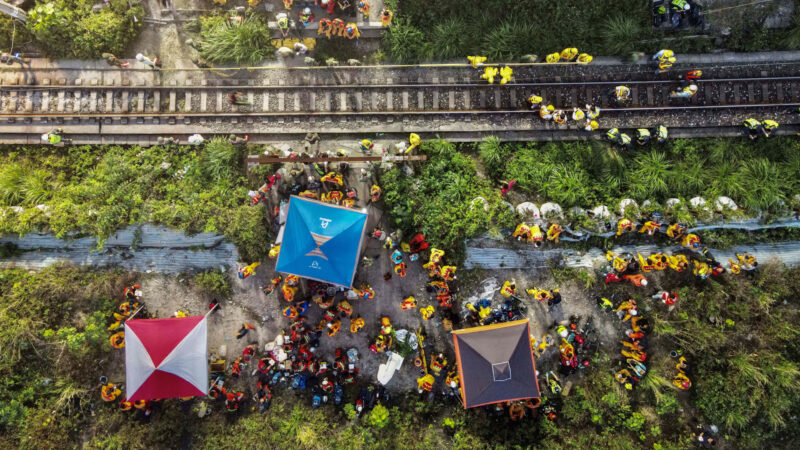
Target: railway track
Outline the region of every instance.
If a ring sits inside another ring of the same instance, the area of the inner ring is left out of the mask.
[[[58,126],[82,139],[112,141],[127,136],[139,143],[145,143],[159,135],[181,136],[196,133],[246,133],[256,140],[283,139],[312,130],[330,135],[355,136],[366,134],[403,135],[409,131],[468,139],[470,135],[506,134],[524,139],[535,139],[538,133],[555,139],[580,133],[584,124],[571,121],[564,125],[542,120],[528,106],[525,99],[534,92],[558,108],[567,110],[589,104],[602,107],[601,128],[651,127],[658,124],[681,129],[732,130],[747,116],[769,117],[780,121],[783,130],[793,131],[799,121],[795,113],[800,105],[800,76],[720,77],[703,80],[697,95],[688,100],[670,98],[669,93],[680,85],[676,80],[628,79],[622,76],[602,81],[560,81],[558,76],[546,81],[533,81],[524,74],[514,83],[503,85],[476,82],[476,71],[462,70],[462,77],[381,79],[351,75],[334,77],[296,76],[289,85],[257,85],[254,80],[229,80],[223,85],[219,82],[176,85],[61,85],[37,84],[5,85],[0,88],[0,142],[36,142],[38,135]],[[632,101],[622,106],[616,105],[609,94],[620,83],[631,87]],[[227,100],[228,93],[240,91],[250,105],[232,105]]]

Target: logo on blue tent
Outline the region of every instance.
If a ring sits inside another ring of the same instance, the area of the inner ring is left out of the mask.
[[[276,266],[277,271],[352,288],[352,284],[360,255],[367,224],[367,214],[364,212],[300,197],[292,196],[290,199],[281,247]]]

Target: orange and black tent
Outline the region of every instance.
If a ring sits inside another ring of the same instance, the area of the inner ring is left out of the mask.
[[[462,399],[464,408],[468,408],[508,401],[540,397],[536,375],[536,370],[530,340],[529,320],[516,321],[453,331],[454,344],[462,390]]]

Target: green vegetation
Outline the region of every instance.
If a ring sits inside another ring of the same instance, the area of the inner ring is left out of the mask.
[[[711,203],[718,196],[727,196],[753,215],[759,212],[780,213],[797,201],[794,197],[800,187],[800,143],[791,138],[774,138],[753,143],[746,139],[716,139],[674,140],[663,146],[656,145],[624,151],[619,150],[604,142],[536,143],[502,144],[494,138],[478,145],[478,150],[489,175],[496,179],[515,179],[519,190],[536,201],[556,201],[563,207],[578,206],[588,209],[602,203],[614,210],[622,198],[633,198],[641,204],[644,200],[662,202],[671,196],[685,200],[700,195]]]
[[[232,289],[229,278],[226,273],[216,270],[210,270],[208,271],[200,272],[194,275],[193,280],[197,287],[215,296],[225,298],[230,296],[232,292]]]
[[[49,1],[39,0],[34,8],[29,11],[26,26],[35,39],[38,46],[51,56],[58,58],[68,58],[73,57],[87,59],[98,59],[104,51],[121,55],[127,46],[136,36],[145,15],[142,6],[138,3],[131,3],[126,0],[110,0],[108,5],[93,12],[93,6],[96,2],[85,0],[59,0]]]
[[[243,176],[242,161],[244,150],[230,144],[223,137],[208,141],[202,149],[175,146],[150,148],[109,146],[98,147],[82,146],[63,148],[29,148],[7,147],[0,150],[0,206],[5,211],[0,217],[0,232],[23,234],[35,231],[52,230],[59,238],[74,233],[98,237],[100,245],[117,230],[131,224],[159,223],[191,233],[212,232],[223,234],[236,244],[243,260],[260,260],[269,249],[263,206],[250,207],[248,203],[247,183]]]
[[[499,189],[486,180],[477,177],[474,162],[467,156],[459,152],[454,144],[439,140],[422,143],[421,151],[429,156],[413,177],[408,176],[399,166],[382,173],[380,183],[384,191],[384,200],[389,207],[396,226],[409,238],[418,232],[423,233],[430,244],[449,252],[456,262],[463,255],[463,240],[486,231],[492,231],[513,226],[514,216],[508,205],[501,200]]]
[[[387,6],[395,12],[395,20],[386,35],[385,48],[391,58],[400,62],[416,62],[425,60],[461,59],[469,55],[481,54],[495,60],[515,58],[528,54],[537,54],[542,61],[545,55],[571,46],[594,55],[624,55],[634,51],[654,52],[663,47],[664,31],[653,30],[649,5],[637,0],[598,0],[589,2],[578,0],[563,0],[556,5],[544,0],[487,0],[477,3],[466,3],[454,0],[441,0],[434,2],[423,0],[387,0]],[[741,8],[706,17],[710,21],[721,27],[732,26],[732,34],[723,41],[723,48],[738,51],[800,49],[800,15],[795,12],[794,25],[786,30],[769,30],[761,26],[752,8]],[[668,45],[677,52],[704,52],[714,50],[713,35],[696,37],[701,32],[687,29]],[[732,21],[726,16],[735,11],[743,15],[741,20]],[[672,32],[670,38],[677,37]]]
[[[273,48],[270,42],[270,33],[266,21],[255,15],[247,15],[242,22],[231,21],[227,17],[219,16],[206,17],[200,20],[201,26],[200,33],[201,39],[199,48],[202,56],[208,61],[216,63],[256,64],[265,59],[273,57]]]

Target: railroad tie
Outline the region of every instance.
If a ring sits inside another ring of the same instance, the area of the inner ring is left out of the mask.
[[[425,110],[424,103],[424,93],[421,89],[417,94],[417,111],[421,111]]]
[[[80,90],[79,90],[75,92],[74,93],[73,108],[73,112],[78,113],[81,111],[81,100],[82,94]]]
[[[207,103],[208,99],[208,95],[206,90],[202,90],[200,94],[200,111],[204,113],[207,112],[208,108]]]
[[[176,111],[176,91],[170,89],[169,94],[169,101],[168,112],[173,113]],[[221,96],[221,92],[217,95]]]
[[[406,111],[409,110],[409,92],[406,90],[404,90],[401,95],[402,95],[402,110]]]
[[[270,100],[269,102],[270,96],[269,91],[265,91],[262,95],[262,111],[264,112],[268,112],[270,107]]]
[[[313,91],[307,93],[308,97],[309,109],[310,112],[316,112],[316,93]]]
[[[138,92],[137,107],[137,112],[142,113],[144,112],[145,104],[145,93],[142,89]]]
[[[280,113],[285,111],[285,93],[280,91],[277,95],[277,109]]]
[[[42,104],[41,108],[43,113],[45,113],[49,112],[50,108],[50,91],[44,91],[42,95]]]
[[[355,107],[357,111],[362,111],[364,110],[363,105],[363,92],[359,90],[355,94]]]
[[[90,95],[89,106],[89,111],[93,113],[97,111],[97,92],[96,90],[92,90],[89,95]]]
[[[320,110],[321,111],[333,111],[332,98],[331,92],[330,91],[326,91],[323,95],[323,104]]]
[[[131,101],[131,97],[129,91],[128,92],[127,90],[122,92],[121,99],[121,112],[126,113],[130,112]]]
[[[65,106],[65,91],[61,90],[58,93],[58,97],[57,112],[62,113],[64,112]]]
[[[339,93],[339,110],[343,112],[347,111],[347,92],[343,91]]]
[[[153,106],[152,110],[156,113],[160,112],[161,92],[160,90],[155,90],[153,94]]]
[[[24,104],[24,108],[26,113],[31,113],[33,110],[33,92],[29,91],[27,93],[26,91],[26,96]]]
[[[753,83],[751,82],[750,84],[749,82],[747,86],[748,90],[748,104],[752,104],[756,102],[755,97],[755,87]]]

